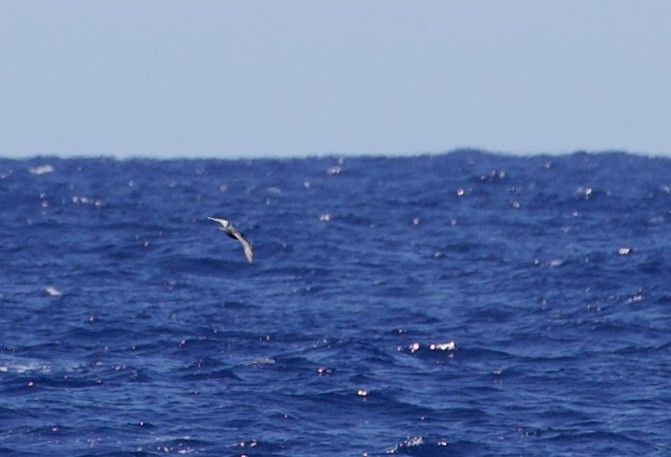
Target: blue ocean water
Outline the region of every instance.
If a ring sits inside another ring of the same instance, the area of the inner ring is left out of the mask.
[[[615,153],[512,157],[461,150],[450,154],[404,158],[315,158],[283,160],[138,160],[40,158],[0,162],[0,456],[381,456],[670,456],[671,444],[671,160]],[[254,264],[247,263],[239,243],[225,236],[207,216],[229,217],[254,245]]]

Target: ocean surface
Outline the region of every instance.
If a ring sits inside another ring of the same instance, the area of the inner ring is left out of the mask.
[[[385,456],[671,456],[671,160],[616,153],[515,157],[460,150],[449,154],[403,158],[335,157],[282,160],[116,160],[108,158],[0,160],[0,456]],[[254,264],[247,263],[241,245],[206,218],[213,215],[229,218],[254,246]]]

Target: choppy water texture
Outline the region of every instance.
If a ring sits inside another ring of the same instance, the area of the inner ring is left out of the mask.
[[[416,456],[671,456],[671,160],[612,154],[517,158],[462,151],[444,155],[409,158],[324,158],[248,161],[67,159],[0,160],[0,456],[350,456],[394,454]],[[255,263],[248,265],[239,243],[226,237],[206,216],[230,217],[255,247]]]

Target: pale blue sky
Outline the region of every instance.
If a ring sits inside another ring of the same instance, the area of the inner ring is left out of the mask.
[[[671,154],[671,1],[580,0],[438,1],[188,1],[4,0],[0,2],[0,157],[22,157],[40,154],[169,157],[206,157],[299,156],[318,154],[399,154],[443,151],[466,146],[508,153],[555,153],[615,149],[648,154]]]

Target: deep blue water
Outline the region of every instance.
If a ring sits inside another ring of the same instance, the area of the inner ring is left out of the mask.
[[[671,456],[671,160],[622,154],[510,157],[462,151],[443,155],[408,158],[314,158],[290,160],[166,160],[58,159],[0,160],[0,456],[7,456],[378,456]],[[240,244],[219,232],[209,215],[229,217],[254,245],[254,264],[247,264]]]

